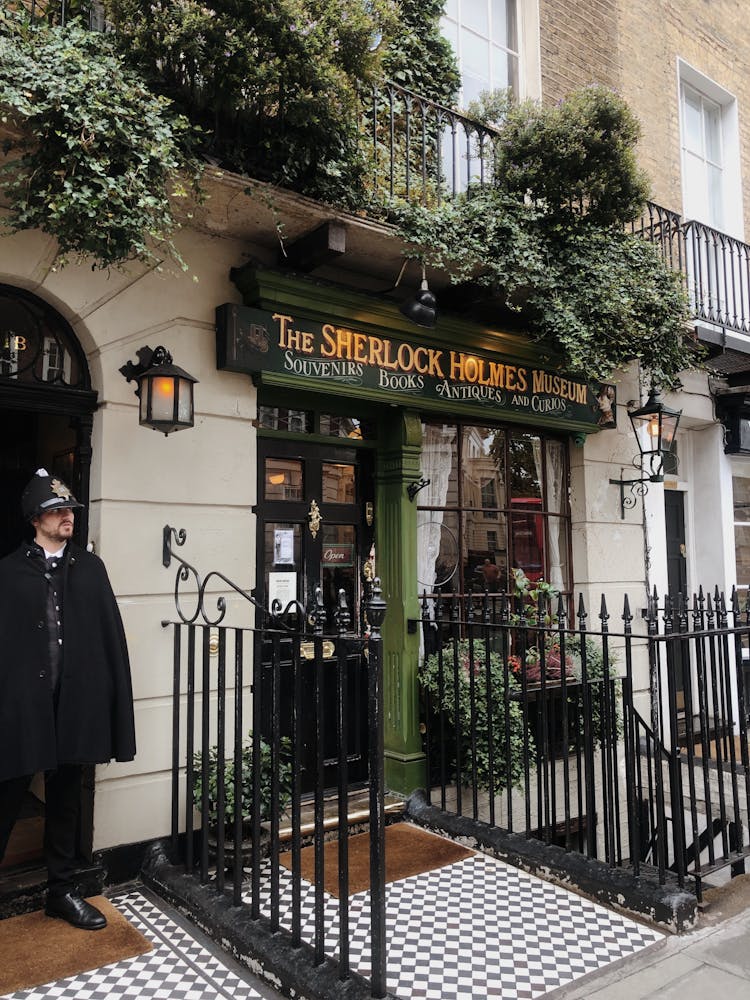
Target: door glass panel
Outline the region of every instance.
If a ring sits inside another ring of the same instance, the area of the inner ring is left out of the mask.
[[[338,596],[340,589],[344,590],[349,611],[352,616],[352,627],[356,628],[356,615],[355,596],[357,571],[355,545],[355,525],[340,525],[324,524],[322,528],[321,577],[324,605],[331,610],[338,608]]]
[[[301,524],[278,522],[266,522],[264,532],[265,604],[269,609],[274,599],[278,599],[284,609],[290,601],[304,600],[301,560]]]
[[[303,479],[302,462],[298,460],[277,458],[266,458],[265,463],[264,486],[264,496],[265,500],[301,501],[303,497]]]
[[[322,463],[322,499],[324,503],[354,503],[356,495],[356,478],[354,465],[346,464]]]

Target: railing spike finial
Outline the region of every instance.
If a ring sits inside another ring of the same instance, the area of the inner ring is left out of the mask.
[[[565,622],[567,617],[565,601],[564,601],[562,593],[558,593],[557,598],[557,609],[556,613],[559,625],[561,630],[564,629]]]
[[[373,634],[379,636],[380,630],[384,621],[387,609],[387,604],[383,597],[380,578],[375,576],[370,596],[366,604],[368,622],[370,623]]]
[[[335,618],[337,629],[340,634],[344,634],[349,630],[351,623],[351,616],[348,605],[346,593],[344,589],[340,588],[338,592],[338,598],[337,609],[335,613]]]
[[[736,618],[740,615],[739,596],[737,590],[736,585],[733,584],[731,594],[731,607],[732,613]]]
[[[584,601],[583,594],[579,591],[579,597],[577,615],[581,629],[585,629],[585,622],[588,616]]]
[[[630,606],[629,597],[627,593],[624,595],[622,619],[627,627],[632,623],[633,617]]]
[[[308,622],[312,626],[314,634],[322,636],[326,620],[326,612],[324,606],[322,588],[316,585],[312,600],[312,605],[308,613]]]
[[[599,617],[603,624],[609,621],[610,616],[607,609],[606,598],[602,593],[601,598],[600,612]]]

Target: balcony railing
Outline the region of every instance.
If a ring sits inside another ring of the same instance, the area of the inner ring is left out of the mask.
[[[377,203],[401,201],[433,208],[467,190],[470,184],[490,184],[496,175],[497,130],[399,86],[391,83],[362,95],[362,134],[371,165],[368,193]],[[683,277],[693,318],[715,327],[750,336],[750,245],[697,221],[683,219],[680,215],[649,201],[641,219],[631,225],[631,231],[656,245],[666,263]],[[15,6],[24,6],[33,17],[63,24],[73,16],[86,16],[92,29],[107,30],[102,5],[96,0],[16,0]]]
[[[692,316],[696,319],[741,334],[750,335],[750,245],[700,222],[682,219],[679,215],[649,201],[642,219],[633,224],[632,231],[653,243],[660,251],[665,263],[682,274],[689,301]]]

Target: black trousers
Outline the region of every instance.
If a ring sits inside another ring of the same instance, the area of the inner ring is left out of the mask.
[[[74,889],[76,874],[79,868],[77,849],[81,791],[82,767],[78,765],[63,765],[56,770],[45,773],[45,813],[44,854],[48,872],[48,887],[51,895],[63,894]],[[33,775],[0,781],[0,862],[4,856],[8,841]]]

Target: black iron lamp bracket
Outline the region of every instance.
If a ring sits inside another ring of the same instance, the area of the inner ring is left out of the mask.
[[[147,345],[135,352],[139,362],[135,364],[130,360],[118,369],[128,382],[133,381],[138,381],[139,377],[157,365],[172,364],[173,360],[171,354],[162,345],[153,350]],[[136,395],[139,395],[140,383],[136,389]]]
[[[424,488],[430,484],[431,480],[422,478],[407,485],[407,492],[410,502],[413,502],[417,494]]]
[[[660,477],[648,477],[637,479],[610,479],[609,483],[613,485],[618,485],[620,493],[620,501],[621,519],[624,519],[626,509],[631,510],[636,506],[637,500],[637,496],[643,498],[648,491],[648,486],[649,482],[660,481]],[[626,495],[626,487],[629,487],[630,495]],[[621,477],[625,469],[621,468]]]

